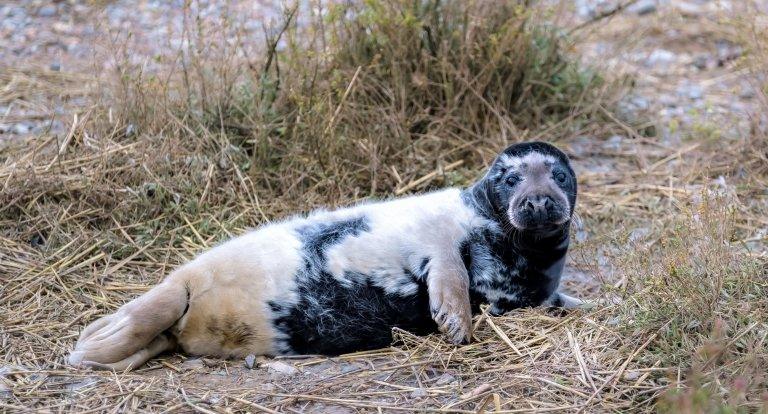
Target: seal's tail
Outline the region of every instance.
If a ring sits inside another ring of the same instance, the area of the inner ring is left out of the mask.
[[[163,282],[141,296],[119,308],[116,313],[96,320],[83,330],[74,350],[70,354],[68,361],[70,365],[120,371],[134,369],[161,352],[175,348],[175,338],[164,331],[172,327],[185,313],[188,302],[188,290],[181,275],[177,273],[171,275]]]

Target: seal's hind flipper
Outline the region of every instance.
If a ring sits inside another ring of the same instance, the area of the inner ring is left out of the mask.
[[[119,370],[134,369],[156,355],[175,346],[175,340],[162,333],[174,325],[183,315],[187,308],[189,296],[188,290],[179,274],[172,276],[143,295],[124,305],[114,314],[98,319],[85,329],[68,359],[69,364],[76,366]]]

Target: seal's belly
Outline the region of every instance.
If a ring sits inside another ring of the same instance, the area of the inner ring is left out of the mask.
[[[392,340],[392,328],[397,327],[420,335],[437,331],[430,312],[426,281],[429,258],[404,253],[397,243],[384,243],[372,233],[368,218],[359,215],[331,220],[299,222],[258,231],[241,239],[236,239],[210,251],[189,264],[195,275],[185,282],[189,292],[188,309],[172,330],[182,348],[188,353],[229,357],[242,357],[249,354],[338,354],[388,346]]]
[[[418,287],[413,294],[391,293],[373,283],[370,275],[349,275],[348,283],[342,283],[326,271],[297,282],[292,301],[279,296],[272,300],[265,300],[264,295],[241,284],[216,283],[195,294],[194,288],[187,312],[172,331],[183,350],[191,354],[227,357],[243,357],[249,354],[319,354],[334,355],[389,346],[392,341],[392,328],[397,327],[415,334],[425,334],[437,331],[431,316],[426,284],[408,272],[403,273],[402,278],[411,278]]]
[[[277,333],[276,343],[280,353],[299,354],[339,354],[388,346],[392,339],[391,328],[396,327],[416,333],[427,333],[437,329],[432,321],[426,284],[426,265],[407,260],[415,256],[409,254],[396,242],[396,238],[383,236],[381,231],[375,231],[369,218],[364,215],[353,215],[329,220],[302,223],[293,229],[302,244],[301,250],[303,261],[295,275],[295,301],[270,301],[268,304],[273,314],[273,326]]]
[[[421,282],[416,293],[409,295],[392,294],[377,286],[363,275],[358,275],[356,281],[344,286],[329,274],[323,273],[316,278],[301,285],[299,291],[300,302],[287,308],[275,303],[271,304],[278,317],[274,319],[274,326],[282,338],[282,351],[286,353],[334,355],[389,346],[392,341],[392,328],[397,327],[416,334],[424,334],[436,331],[436,326],[431,317],[426,285]]]

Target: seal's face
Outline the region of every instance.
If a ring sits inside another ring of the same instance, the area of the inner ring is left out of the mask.
[[[518,231],[537,232],[544,233],[557,230],[568,224],[571,218],[576,198],[576,178],[566,155],[551,145],[540,142],[515,144],[506,149],[496,160],[490,170],[488,178],[492,181],[491,192],[497,211],[504,212],[509,224]]]

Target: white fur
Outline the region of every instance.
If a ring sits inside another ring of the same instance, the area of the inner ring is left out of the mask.
[[[370,275],[376,285],[383,288],[389,293],[411,294],[415,292],[417,286],[413,284],[403,286],[401,279],[405,277],[403,269],[414,269],[422,257],[439,257],[450,251],[458,251],[458,244],[472,228],[483,225],[487,222],[461,201],[459,189],[451,189],[443,191],[378,203],[365,204],[333,212],[313,215],[308,219],[324,221],[365,215],[369,221],[370,230],[355,237],[350,237],[328,249],[326,253],[328,259],[327,270],[339,280],[348,283],[344,278],[345,270]]]
[[[266,342],[256,349],[262,353],[278,353],[281,335],[267,322],[274,317],[265,304],[272,302],[288,306],[296,304],[299,300],[295,288],[299,277],[308,277],[298,271],[303,262],[302,243],[296,231],[303,226],[364,217],[370,229],[352,237],[347,237],[326,249],[326,270],[346,286],[355,282],[346,278],[349,273],[365,274],[372,283],[391,294],[410,295],[417,291],[418,285],[407,279],[402,269],[416,270],[424,257],[430,258],[430,300],[434,300],[433,308],[442,309],[444,314],[461,314],[469,319],[468,298],[460,297],[455,292],[468,292],[468,275],[459,256],[459,244],[474,227],[494,225],[463,203],[458,188],[376,203],[367,203],[332,211],[317,211],[306,217],[296,217],[251,231],[215,247],[183,267],[187,270],[199,275],[190,300],[190,311],[179,321],[174,330],[182,347],[189,352],[196,354],[216,353],[216,338],[202,335],[204,319],[195,309],[210,311],[225,306],[236,309],[240,319],[267,332],[259,332]],[[238,304],[234,305],[221,295],[237,295]],[[227,349],[225,355],[238,355],[249,351]],[[193,326],[186,326],[190,317],[196,318]],[[315,300],[310,296],[306,300]]]
[[[500,160],[503,166],[515,170],[519,169],[525,165],[531,165],[545,163],[543,164],[552,165],[557,161],[553,156],[536,152],[530,152],[520,157],[516,157],[503,154],[500,156]]]

